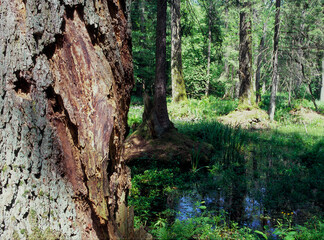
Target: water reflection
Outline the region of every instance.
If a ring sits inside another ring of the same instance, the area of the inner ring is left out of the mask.
[[[222,191],[216,190],[205,193],[203,197],[196,189],[190,192],[191,193],[186,192],[181,195],[178,201],[177,207],[175,209],[177,213],[176,218],[182,221],[193,217],[197,217],[202,215],[203,211],[213,212],[216,214],[227,212],[230,217],[230,219],[240,223],[240,225],[246,226],[250,228],[255,229],[261,230],[267,225],[270,229],[273,227],[273,223],[270,221],[270,217],[266,216],[264,209],[261,203],[256,200],[252,197],[247,194],[239,199],[240,195],[239,194],[228,196]],[[198,207],[203,205],[206,206],[206,210],[203,210]]]

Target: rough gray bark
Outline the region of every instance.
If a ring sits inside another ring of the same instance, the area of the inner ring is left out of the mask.
[[[279,43],[280,23],[280,0],[276,0],[276,10],[275,23],[274,42],[273,61],[273,67],[272,84],[270,102],[269,111],[269,115],[270,121],[273,121],[274,117],[276,102],[276,97],[279,79],[278,78],[278,47]]]
[[[129,33],[124,12],[125,2],[120,0],[111,1],[55,0],[2,0],[0,4],[0,130],[0,239],[118,239],[132,233],[127,230],[127,215],[126,198],[129,186],[129,172],[120,156],[123,142],[126,132],[128,107],[130,100],[130,92],[133,85]]]
[[[243,6],[240,12],[240,37],[239,60],[239,69],[240,89],[239,93],[240,103],[243,104],[251,105],[254,103],[252,77],[252,41],[251,10],[251,5],[250,1],[244,0],[243,2]]]
[[[322,83],[321,90],[320,101],[324,102],[324,58],[322,61]]]
[[[180,9],[180,0],[172,0],[171,3],[171,68],[172,90],[172,101],[177,102],[182,101],[187,99],[187,95],[186,92],[182,66],[182,59],[181,38],[180,33],[181,29],[180,22],[181,18]]]

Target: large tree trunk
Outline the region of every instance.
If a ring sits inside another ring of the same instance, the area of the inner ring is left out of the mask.
[[[75,239],[117,239],[128,236],[126,199],[129,187],[129,171],[120,157],[122,144],[126,134],[128,108],[130,100],[130,92],[133,85],[129,35],[125,13],[125,2],[121,0],[110,1],[28,0],[2,0],[0,4],[0,39],[1,43],[0,58],[0,170],[0,239],[52,239],[56,238]]]
[[[186,92],[182,66],[182,59],[181,38],[180,33],[181,29],[180,22],[181,17],[180,14],[180,0],[172,0],[171,3],[171,68],[172,90],[172,101],[177,102],[182,101],[187,99],[187,96]]]
[[[270,121],[273,121],[274,117],[276,102],[276,97],[279,79],[278,78],[278,48],[279,42],[280,22],[280,6],[281,2],[280,0],[276,0],[276,12],[275,23],[274,42],[273,61],[273,66],[272,85],[270,101],[269,112]]]
[[[320,101],[323,102],[324,102],[324,58],[322,61],[322,83],[321,90]]]
[[[166,97],[166,82],[167,78],[166,73],[166,27],[167,5],[167,0],[157,0],[157,11],[156,42],[156,68],[154,100],[154,106],[153,123],[154,133],[156,136],[160,136],[173,126],[173,125],[169,119],[167,108]]]
[[[251,105],[254,103],[252,77],[252,45],[251,8],[251,4],[249,0],[243,0],[243,6],[240,12],[240,37],[239,60],[239,69],[240,89],[239,93],[240,103],[243,104]]]

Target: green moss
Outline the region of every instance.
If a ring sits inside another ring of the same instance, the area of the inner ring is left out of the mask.
[[[40,197],[44,196],[44,193],[41,189],[39,192],[39,196],[42,196]]]
[[[251,105],[246,102],[243,102],[239,103],[239,104],[237,108],[239,110],[251,110],[256,108],[256,107],[255,105]]]
[[[176,103],[187,100],[187,96],[186,91],[184,80],[182,72],[177,69],[173,68],[175,69],[172,69],[172,98],[175,103]]]
[[[33,209],[31,209],[29,213],[30,218],[32,219],[36,219],[37,215],[37,212]]]
[[[9,165],[5,164],[2,169],[2,172],[6,172],[8,170],[8,166]]]
[[[29,220],[32,227],[32,233],[25,237],[30,240],[60,240],[65,238],[61,237],[59,233],[50,229],[49,227],[44,230],[40,229],[38,226],[37,212],[33,209],[30,209],[29,214]],[[54,213],[53,209],[50,214],[53,215]],[[45,213],[44,213],[42,217],[46,216],[45,215]],[[26,233],[26,231],[23,232]]]
[[[29,194],[30,191],[29,190],[25,190],[22,196],[25,197]]]
[[[13,240],[20,240],[20,237],[18,232],[16,231],[14,231],[12,236]]]
[[[49,227],[44,230],[42,230],[38,227],[37,226],[32,229],[32,232],[28,237],[29,240],[63,240],[64,238],[60,236],[61,235],[57,232],[50,229]]]

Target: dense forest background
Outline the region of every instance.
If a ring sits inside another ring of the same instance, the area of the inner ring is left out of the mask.
[[[129,201],[135,212],[135,228],[144,229],[158,239],[322,239],[324,234],[323,215],[323,200],[324,180],[322,175],[324,164],[324,3],[320,0],[309,1],[305,0],[185,0],[155,1],[129,0],[133,45],[133,58],[135,83],[128,120],[131,130],[127,142],[126,152],[135,157],[127,161],[132,170],[132,185]],[[155,130],[159,109],[155,104],[161,69],[161,46],[165,46],[165,94],[167,109],[167,119],[176,130],[172,128],[161,135]],[[161,19],[166,22],[165,39],[161,33]],[[160,15],[165,10],[165,19]],[[168,5],[165,9],[160,7],[164,4]]]
[[[208,94],[223,98],[238,98],[240,85],[239,76],[239,50],[240,12],[243,8],[239,1],[196,0],[198,1],[181,1],[181,29],[183,73],[188,97],[194,98],[201,97]],[[280,77],[278,91],[287,95],[289,102],[293,99],[302,98],[319,100],[322,83],[321,79],[324,44],[323,0],[309,1],[297,1],[282,1],[280,17],[280,34],[278,50],[278,73]],[[251,1],[251,6],[243,11],[248,11],[248,17],[252,25],[252,77],[257,93],[266,98],[271,91],[272,79],[273,40],[274,36],[276,8],[275,1]],[[139,1],[132,1],[131,11],[134,65],[134,73],[136,81],[136,92],[139,96],[144,83],[146,90],[151,91],[155,73],[155,45],[156,5],[155,1]],[[168,93],[171,94],[171,25],[170,12],[168,9],[167,40]],[[206,92],[206,85],[208,81],[210,85],[208,92]]]

